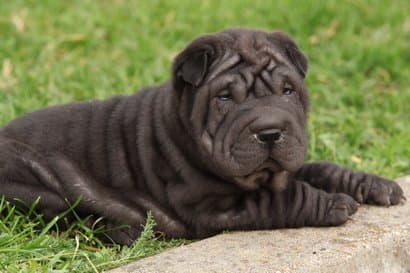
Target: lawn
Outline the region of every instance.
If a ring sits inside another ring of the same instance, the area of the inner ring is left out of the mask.
[[[266,30],[284,30],[293,37],[310,60],[307,82],[310,91],[311,107],[309,126],[309,160],[328,160],[393,178],[410,174],[410,26],[410,2],[406,0],[389,1],[341,0],[315,1],[276,1],[272,5],[267,1],[192,1],[170,0],[133,1],[119,0],[38,1],[0,0],[0,126],[23,113],[50,105],[77,100],[103,99],[119,93],[131,94],[142,87],[159,83],[168,79],[172,58],[193,38],[200,34],[235,26],[257,27]],[[43,223],[40,216],[27,217],[18,213],[8,203],[0,202],[0,272],[99,272],[185,242],[183,241],[165,241],[160,238],[153,239],[152,228],[153,222],[149,220],[142,238],[131,248],[103,245],[94,237],[97,231],[88,229],[79,221],[67,232],[56,231],[52,223]]]

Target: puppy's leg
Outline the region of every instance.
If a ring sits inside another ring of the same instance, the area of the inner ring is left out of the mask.
[[[220,196],[216,195],[205,198],[194,205],[190,204],[190,208],[196,212],[194,221],[196,233],[197,237],[206,237],[217,233],[224,230],[250,230],[292,227],[313,226],[334,226],[342,224],[348,220],[350,215],[357,211],[358,203],[354,199],[347,195],[342,193],[331,194],[313,187],[306,183],[299,181],[291,181],[285,190],[278,192],[272,192],[265,190],[238,193],[227,196]]]
[[[40,155],[29,146],[13,140],[0,137],[0,197],[2,196],[22,210],[26,210],[39,198],[36,210],[43,214],[45,220],[49,220],[68,209],[70,205],[76,202],[80,198],[82,199],[75,209],[82,216],[94,215],[96,217],[104,217],[103,223],[113,230],[106,233],[109,237],[117,243],[129,245],[138,237],[145,221],[147,211],[151,211],[157,224],[156,229],[163,232],[169,237],[190,237],[189,232],[182,223],[177,220],[172,213],[162,208],[152,199],[139,193],[133,189],[113,189],[99,184],[86,174],[72,162],[62,156],[44,157]],[[128,227],[119,228],[124,225]]]
[[[35,210],[39,212],[43,215],[43,219],[47,222],[51,220],[60,213],[68,209],[67,203],[57,194],[49,190],[37,185],[35,186],[27,183],[23,183],[11,180],[4,180],[0,177],[0,187],[2,188],[0,191],[0,197],[4,196],[6,200],[10,202],[16,206],[20,211],[27,211],[34,202],[38,202],[36,205]]]
[[[276,198],[284,204],[285,209],[284,210],[285,227],[318,226],[334,226],[341,225],[349,219],[349,216],[356,212],[359,205],[353,198],[343,193],[329,193],[313,187],[306,183],[301,181],[293,181],[283,193],[278,193]]]
[[[42,167],[43,171],[39,170],[39,166],[46,166],[45,160],[38,155],[27,146],[16,141],[0,137],[0,197],[4,196],[6,199],[15,205],[21,210],[27,210],[37,200],[36,210],[43,214],[44,219],[48,221],[60,213],[67,209],[67,205],[63,198],[58,194],[59,186],[52,174],[48,172],[46,167]]]
[[[103,216],[106,221],[107,226],[113,226],[129,225],[128,228],[112,230],[109,234],[115,242],[122,244],[131,244],[138,236],[145,221],[146,211],[129,202],[123,201],[120,197],[115,195],[115,191],[98,184],[67,160],[58,157],[46,158],[40,155],[29,146],[13,140],[0,137],[0,195],[23,210],[39,199],[36,209],[48,220],[69,208],[69,204],[74,204],[79,198],[83,198],[75,209],[82,216],[94,215],[98,217]]]
[[[86,174],[70,161],[62,156],[57,156],[50,159],[50,164],[61,184],[65,192],[65,196],[70,200],[74,200],[81,196],[81,201],[79,205],[79,209],[84,212],[92,213],[105,218],[107,226],[112,227],[126,225],[126,227],[111,231],[107,234],[116,242],[122,244],[130,245],[139,235],[145,222],[147,212],[151,211],[157,224],[157,230],[164,232],[169,237],[189,237],[189,233],[183,224],[173,218],[173,215],[163,209],[150,198],[139,193],[132,189],[113,189],[100,184]]]
[[[306,164],[300,169],[296,175],[296,178],[307,182],[313,186],[324,190],[328,192],[338,192],[345,193],[351,196],[360,203],[367,203],[387,206],[391,205],[395,205],[405,200],[402,189],[400,187],[396,182],[371,174],[360,172],[355,172],[350,169],[341,167],[334,164],[322,162],[324,163],[314,163]]]

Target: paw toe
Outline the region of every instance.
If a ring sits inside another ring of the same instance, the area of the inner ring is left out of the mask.
[[[404,195],[403,191],[398,184],[394,183],[392,189],[392,191],[390,195],[390,202],[392,205],[396,205],[400,203],[404,203],[406,200],[405,196]]]
[[[385,179],[379,178],[378,180],[374,181],[368,196],[367,203],[379,205],[384,206],[396,205],[405,201],[403,190],[401,188],[396,182]]]
[[[348,216],[350,216],[356,212],[359,206],[359,203],[349,196],[345,194],[338,194],[336,195],[335,195],[331,206],[328,212],[327,218],[329,226],[330,225],[339,225],[344,223],[351,218]]]

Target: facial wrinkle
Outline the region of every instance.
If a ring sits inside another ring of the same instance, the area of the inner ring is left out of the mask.
[[[234,54],[227,52],[226,52],[222,58],[221,61],[215,64],[216,67],[212,67],[213,65],[211,66],[210,71],[212,71],[212,72],[208,77],[208,82],[213,80],[214,79],[219,75],[233,67],[238,64],[241,60],[241,56],[235,53]]]

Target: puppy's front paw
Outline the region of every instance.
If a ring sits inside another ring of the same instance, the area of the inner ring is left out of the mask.
[[[372,178],[368,185],[369,189],[367,197],[364,201],[365,203],[385,206],[396,205],[400,203],[405,202],[406,198],[405,199],[403,191],[401,188],[396,182],[376,176],[372,176]]]
[[[351,197],[343,193],[333,194],[333,198],[330,201],[328,206],[326,218],[326,224],[330,226],[335,226],[340,225],[344,223],[348,220],[350,215],[354,214],[357,210],[360,204]]]

